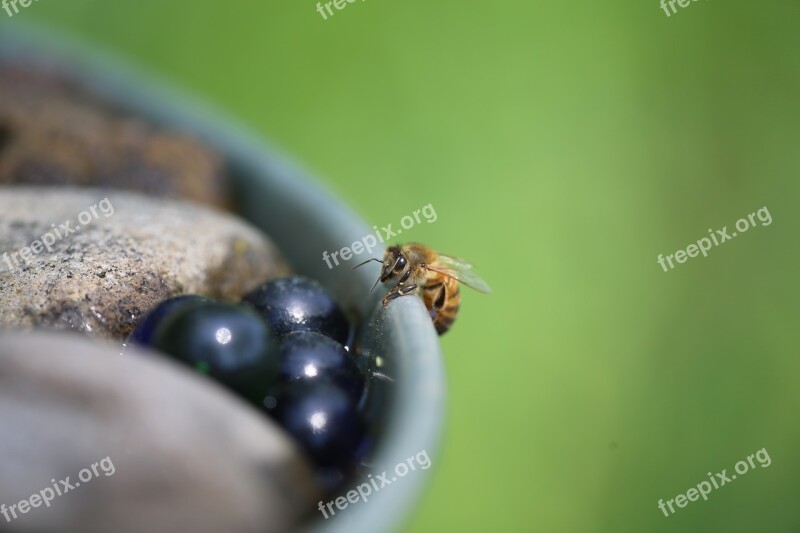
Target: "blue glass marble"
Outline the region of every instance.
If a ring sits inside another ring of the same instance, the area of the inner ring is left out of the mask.
[[[321,333],[330,337],[343,345],[347,344],[350,331],[348,321],[338,304],[326,290],[316,281],[300,276],[292,276],[271,281],[260,286],[245,296],[243,302],[253,306],[272,327],[279,337],[294,331],[311,331]]]

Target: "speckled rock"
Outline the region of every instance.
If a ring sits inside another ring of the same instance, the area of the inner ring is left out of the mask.
[[[192,204],[158,199],[123,191],[36,187],[0,187],[0,328],[30,328],[36,326],[84,331],[92,336],[121,339],[128,335],[141,315],[165,298],[185,293],[196,293],[224,299],[236,299],[265,280],[288,273],[288,269],[275,248],[262,233],[235,217]]]
[[[34,67],[31,62],[0,63],[0,184],[19,184],[91,186],[104,186],[139,191],[163,197],[182,198],[223,207],[229,203],[224,184],[226,173],[222,157],[209,147],[185,134],[160,127],[109,105],[80,84],[80,80],[66,73]]]
[[[8,334],[0,334],[0,426],[6,429],[0,433],[0,503],[17,506],[13,514],[6,508],[10,521],[0,515],[0,530],[11,532],[62,533],[159,533],[190,532],[197,533],[258,533],[294,530],[299,519],[313,511],[319,498],[311,471],[291,440],[272,422],[206,378],[190,372],[158,356],[133,350],[120,357],[117,347],[64,333]],[[20,511],[19,502],[26,499],[37,506]],[[52,487],[69,491],[58,495]]]

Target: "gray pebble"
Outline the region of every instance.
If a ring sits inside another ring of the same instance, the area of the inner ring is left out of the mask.
[[[289,438],[273,423],[206,378],[149,353],[134,350],[119,356],[117,347],[62,333],[7,333],[0,335],[0,500],[9,518],[0,513],[0,530],[13,532],[62,533],[161,533],[240,533],[294,530],[304,514],[314,509],[319,498],[310,469]]]
[[[261,232],[234,216],[190,203],[160,199],[123,191],[40,187],[0,187],[0,328],[22,328],[43,327],[78,330],[94,337],[122,339],[129,334],[142,315],[162,300],[179,294],[194,293],[225,299],[235,300],[267,279],[288,274],[288,268],[276,249]]]

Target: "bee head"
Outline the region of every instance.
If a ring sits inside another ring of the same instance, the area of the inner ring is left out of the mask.
[[[377,279],[370,292],[376,287],[378,283],[383,283],[395,277],[403,275],[409,267],[408,260],[402,251],[400,246],[391,246],[385,251],[383,260],[372,258],[365,261],[353,267],[354,269],[372,261],[382,263],[382,269],[379,278]]]
[[[408,263],[407,259],[401,250],[400,246],[390,246],[386,251],[384,255],[382,271],[379,281],[382,283],[393,278],[394,277],[402,275],[408,267]]]

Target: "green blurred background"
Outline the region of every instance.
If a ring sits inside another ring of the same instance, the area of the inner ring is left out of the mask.
[[[41,0],[4,23],[45,22],[92,40],[222,108],[296,156],[372,224],[387,225],[431,202],[439,220],[410,229],[402,236],[472,260],[495,291],[490,297],[467,291],[457,325],[442,340],[447,359],[449,400],[444,447],[423,502],[402,529],[411,532],[446,531],[800,531],[798,306],[800,133],[800,2],[697,1],[668,18],[656,0],[617,2],[371,0],[350,4],[325,22],[311,0],[272,2]],[[774,220],[666,273],[655,261],[766,205]],[[665,519],[657,500],[671,498],[762,448],[767,449],[773,464],[753,471]]]

